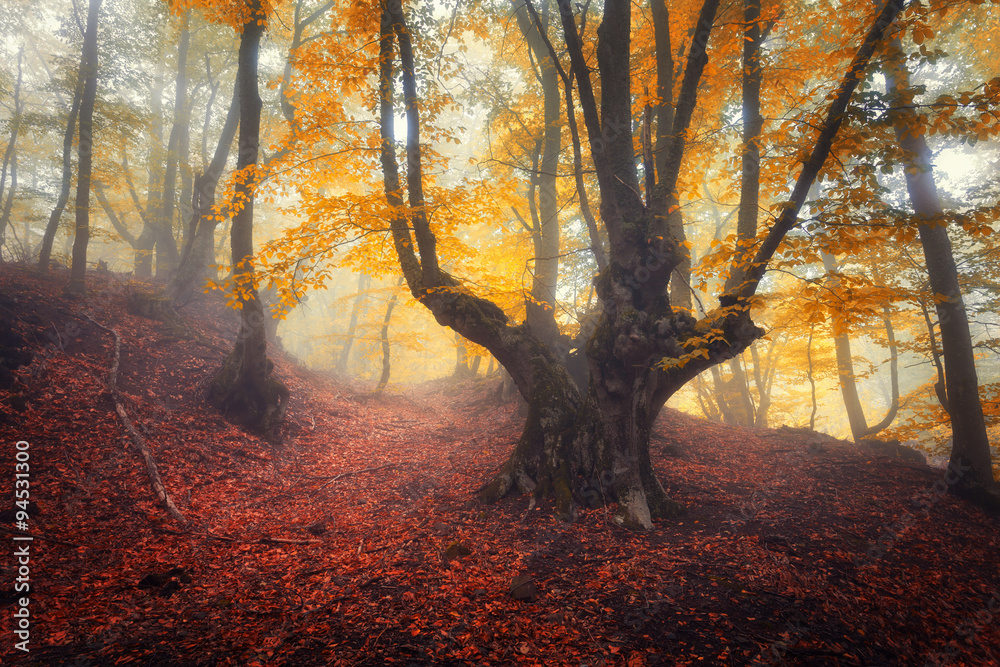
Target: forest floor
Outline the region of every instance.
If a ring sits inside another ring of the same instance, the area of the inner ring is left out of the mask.
[[[667,410],[655,427],[653,462],[670,495],[690,508],[686,515],[638,535],[614,525],[606,508],[582,509],[577,522],[561,523],[546,504],[515,496],[491,507],[476,502],[475,492],[503,462],[520,433],[516,405],[497,403],[495,381],[439,382],[396,388],[375,399],[370,386],[303,369],[279,354],[275,371],[293,392],[282,446],[272,446],[226,422],[202,403],[203,388],[231,346],[235,320],[216,304],[192,304],[181,312],[192,328],[189,334],[125,312],[125,294],[135,287],[114,276],[90,276],[85,300],[62,297],[65,272],[43,279],[24,267],[0,266],[0,321],[26,340],[35,357],[0,394],[2,520],[0,538],[12,546],[0,564],[0,663],[32,665],[672,665],[705,664],[886,665],[1000,665],[1000,526],[997,519],[949,495],[940,470],[859,451],[854,445],[808,431],[731,428]],[[114,338],[94,321],[121,335],[119,387],[124,408],[145,440],[185,524],[171,520],[153,493],[145,465],[123,432],[107,387]],[[28,442],[31,504],[27,532],[17,526],[11,503],[17,441]],[[17,650],[13,614],[26,594],[30,601],[30,653]],[[14,592],[19,565],[11,552],[30,547],[30,593]],[[516,592],[510,588],[518,574],[531,579]]]

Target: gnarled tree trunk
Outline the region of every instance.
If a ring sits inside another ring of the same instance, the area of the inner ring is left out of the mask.
[[[433,313],[437,321],[489,350],[510,374],[529,407],[524,431],[508,461],[479,494],[486,500],[497,500],[515,488],[555,498],[557,514],[572,519],[578,505],[614,501],[618,523],[635,528],[650,528],[653,519],[673,516],[682,508],[668,498],[650,464],[649,429],[668,398],[701,371],[737,355],[763,333],[750,319],[749,302],[784,235],[795,226],[810,185],[825,161],[852,94],[883,33],[903,4],[897,0],[886,3],[834,95],[830,111],[793,191],[791,200],[754,256],[739,284],[720,296],[721,306],[698,321],[685,309],[673,307],[666,288],[671,275],[684,259],[684,247],[671,231],[668,212],[674,200],[686,138],[707,56],[705,51],[720,2],[706,0],[698,18],[672,119],[663,162],[645,202],[640,194],[632,134],[630,79],[631,0],[606,0],[598,33],[597,62],[601,78],[601,100],[598,106],[570,0],[558,0],[566,44],[575,75],[601,197],[601,216],[611,245],[607,262],[594,282],[604,308],[586,346],[591,381],[584,396],[565,370],[560,354],[526,323],[513,325],[499,306],[476,296],[439,268],[435,238],[425,213],[420,146],[420,124],[412,44],[401,5],[383,0],[380,45],[380,89],[381,160],[390,227],[400,266],[412,294]],[[398,46],[407,128],[406,206],[396,158],[393,94],[395,51]]]

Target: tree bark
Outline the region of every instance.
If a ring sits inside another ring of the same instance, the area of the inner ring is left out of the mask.
[[[14,104],[13,115],[11,119],[11,132],[9,141],[4,153],[2,171],[0,178],[0,227],[0,250],[4,244],[6,229],[9,223],[15,191],[17,186],[17,169],[16,150],[17,142],[22,116],[21,88],[23,75],[22,66],[24,51],[23,46],[18,52],[17,76],[13,92]],[[11,176],[11,185],[4,200],[4,191],[6,187],[8,168]]]
[[[853,356],[848,332],[834,329],[834,340],[839,382],[844,403],[853,438],[857,442],[865,436],[868,429],[863,407],[858,393],[853,364]],[[827,284],[835,290],[839,282],[836,258],[828,253],[823,253],[822,258],[827,274]]]
[[[983,413],[971,334],[943,209],[937,191],[930,151],[923,134],[912,100],[915,93],[912,89],[898,36],[892,41],[884,71],[893,127],[897,140],[905,155],[905,180],[918,225],[918,231],[925,258],[930,286],[938,317],[943,355],[948,409],[952,425],[951,469],[958,473],[957,490],[994,483],[990,445]]]
[[[887,304],[884,309],[883,319],[885,327],[888,345],[890,352],[890,373],[891,393],[890,404],[882,421],[870,427],[863,433],[863,437],[872,437],[890,426],[895,419],[900,406],[898,362],[898,350],[891,318],[891,309]]]
[[[173,233],[173,223],[177,193],[178,170],[189,158],[189,114],[187,99],[187,62],[190,40],[188,23],[190,9],[181,18],[181,27],[177,58],[177,70],[175,80],[175,94],[174,117],[168,142],[166,166],[164,173],[163,190],[159,205],[154,212],[156,265],[156,274],[158,278],[169,278],[176,272],[179,262],[179,255]]]
[[[66,288],[67,293],[83,295],[85,289],[85,282],[87,251],[90,233],[89,224],[91,181],[93,157],[93,117],[97,86],[98,58],[97,39],[99,12],[103,0],[90,0],[86,31],[84,38],[81,68],[84,73],[84,86],[79,113],[79,125],[78,172],[75,211],[76,220],[70,280]]]
[[[48,271],[51,261],[52,246],[57,232],[62,214],[68,201],[72,180],[72,156],[73,140],[76,135],[77,121],[84,90],[84,84],[86,75],[84,57],[81,55],[81,63],[78,73],[77,81],[68,115],[66,129],[63,140],[62,173],[60,193],[52,211],[43,236],[39,257],[39,270]]]
[[[337,373],[343,375],[347,373],[351,354],[356,335],[359,320],[366,305],[371,279],[368,274],[360,273],[357,287],[358,291],[354,299],[348,327],[345,336],[345,340],[337,364]]]
[[[815,430],[815,419],[818,407],[817,400],[816,385],[814,371],[814,366],[812,356],[812,344],[814,336],[815,325],[811,325],[810,332],[807,344],[807,377],[810,384],[811,405],[812,407],[810,415],[809,430]]]
[[[742,63],[742,128],[740,201],[737,221],[738,259],[726,283],[726,291],[735,290],[743,281],[751,254],[752,240],[756,237],[759,209],[760,167],[760,138],[763,122],[760,111],[760,101],[762,78],[760,55],[762,32],[760,25],[760,0],[744,0],[744,33]]]
[[[656,174],[662,174],[666,171],[670,145],[673,140],[674,106],[674,88],[676,75],[670,36],[669,11],[665,0],[650,0],[651,12],[654,30],[654,39],[657,56],[657,95],[659,99],[656,109],[656,138],[652,163],[654,175],[652,182],[653,188],[647,187],[647,195],[651,201],[655,194],[649,191],[655,188]],[[690,251],[685,245],[686,237],[682,213],[675,196],[661,202],[661,209],[655,213],[664,217],[670,238],[678,246],[679,260],[669,282],[669,300],[674,307],[692,310],[692,294],[690,283],[692,265]]]
[[[270,441],[281,442],[277,430],[287,409],[289,390],[271,375],[273,365],[266,355],[267,347],[264,312],[256,290],[253,260],[253,233],[254,189],[257,183],[256,163],[258,158],[261,105],[258,89],[258,57],[261,38],[266,28],[267,16],[258,0],[250,0],[250,18],[243,27],[240,44],[238,72],[240,99],[239,155],[237,167],[244,176],[237,182],[233,205],[237,212],[232,222],[231,241],[233,272],[233,288],[237,296],[241,318],[240,328],[234,348],[209,386],[208,400],[229,417],[260,433]]]
[[[383,393],[389,381],[391,370],[391,348],[388,335],[389,327],[393,310],[398,300],[398,293],[394,290],[388,301],[380,333],[380,338],[382,350],[382,369],[380,378],[374,393],[376,396]],[[403,279],[401,278],[397,284],[397,287],[402,285]]]
[[[550,0],[543,0],[541,13],[529,12],[527,5],[515,0],[515,11],[519,27],[538,65],[543,97],[543,126],[539,143],[540,153],[534,164],[529,191],[529,207],[532,213],[531,235],[535,254],[532,277],[531,298],[526,301],[526,322],[546,344],[554,344],[559,334],[555,313],[560,249],[559,202],[556,188],[561,147],[561,105],[558,74],[554,57],[546,46],[549,18]]]
[[[120,237],[136,250],[138,249],[139,239],[132,234],[125,225],[123,221],[111,204],[104,191],[102,182],[94,181],[92,184],[95,195],[100,203],[113,227],[118,233]]]
[[[163,190],[162,166],[165,162],[165,150],[162,142],[163,122],[162,96],[165,88],[165,54],[161,51],[157,66],[150,89],[151,122],[149,131],[150,149],[147,164],[147,182],[145,206],[141,203],[127,163],[127,155],[123,145],[123,170],[133,203],[143,222],[143,228],[139,237],[140,243],[135,255],[135,264],[134,273],[137,278],[144,279],[153,278],[154,252],[159,232],[157,213],[162,204]]]
[[[182,304],[204,285],[215,256],[215,231],[219,223],[215,209],[216,191],[230,153],[240,119],[240,98],[239,79],[235,84],[231,103],[212,159],[204,172],[195,177],[194,182],[191,218],[189,224],[188,242],[185,247],[177,271],[166,288],[166,296],[172,300],[175,306]]]
[[[667,157],[648,204],[641,197],[632,137],[630,70],[631,1],[607,0],[598,34],[597,60],[601,81],[601,100],[598,104],[570,0],[558,0],[569,57],[576,80],[602,200],[601,215],[610,243],[609,263],[597,276],[595,288],[605,307],[586,348],[591,380],[587,393],[581,394],[561,363],[560,356],[526,324],[513,325],[499,307],[463,288],[457,280],[439,270],[432,233],[423,214],[418,104],[409,31],[400,4],[382,1],[379,91],[382,167],[389,222],[397,257],[412,295],[432,312],[437,321],[489,350],[506,369],[529,406],[525,428],[508,461],[479,494],[486,501],[498,500],[514,489],[555,497],[557,515],[571,520],[580,504],[616,502],[615,521],[630,528],[649,529],[653,519],[674,516],[683,509],[668,498],[651,466],[649,450],[650,426],[668,398],[701,371],[738,354],[763,333],[750,319],[748,303],[781,239],[796,223],[801,200],[787,208],[757,265],[736,293],[723,295],[723,305],[698,322],[686,310],[671,308],[666,283],[684,255],[659,211],[668,210],[676,189],[685,143],[707,57],[706,51],[719,2],[707,0],[699,15],[675,108]],[[901,3],[893,2],[881,13],[836,92],[833,105],[794,193],[802,198],[824,162],[859,77]],[[408,207],[404,207],[394,137],[394,50],[398,46],[407,121],[407,185]]]
[[[754,378],[758,393],[758,402],[753,425],[758,428],[766,428],[768,424],[767,416],[771,403],[771,392],[774,375],[774,368],[772,355],[776,347],[776,341],[772,339],[769,346],[767,357],[768,364],[766,373],[762,375],[762,364],[758,348],[757,340],[749,347],[754,366]]]

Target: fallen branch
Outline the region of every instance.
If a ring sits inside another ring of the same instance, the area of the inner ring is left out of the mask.
[[[323,540],[307,539],[300,539],[269,537],[247,540],[206,532],[179,531],[156,526],[155,531],[174,535],[185,536],[200,537],[219,540],[233,543],[256,544],[281,544],[298,545],[321,544]]]
[[[259,543],[285,544],[294,545],[321,544],[323,540],[307,539],[274,538],[260,538]]]
[[[21,531],[17,531],[4,527],[0,527],[0,532],[10,535],[29,537],[33,539],[76,548],[80,548],[86,546],[91,546],[84,544],[79,544],[62,540],[39,533],[28,533]]]
[[[160,477],[155,460],[146,445],[145,441],[135,428],[127,414],[121,401],[117,386],[117,377],[120,361],[121,340],[117,331],[102,325],[88,315],[85,318],[99,328],[113,335],[114,339],[114,349],[113,360],[108,379],[108,388],[114,403],[116,412],[133,445],[143,457],[152,486],[159,499],[173,519],[182,524],[188,523],[173,502]]]
[[[317,488],[317,491],[321,490],[330,484],[343,478],[349,476],[367,472],[371,472],[398,465],[395,463],[389,463],[374,467],[345,472],[330,477],[326,483]]]

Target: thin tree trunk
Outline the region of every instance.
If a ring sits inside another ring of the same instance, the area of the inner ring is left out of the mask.
[[[240,119],[240,98],[239,81],[237,80],[225,122],[211,161],[203,173],[195,178],[189,238],[176,273],[166,288],[166,295],[175,305],[179,305],[203,285],[215,255],[215,231],[219,223],[215,210],[216,191],[227,161]]]
[[[151,111],[151,119],[149,131],[150,148],[147,164],[147,181],[145,207],[141,203],[127,163],[127,155],[123,144],[123,170],[134,205],[143,222],[143,228],[139,236],[140,242],[139,250],[135,253],[135,276],[141,279],[148,279],[153,277],[154,251],[159,231],[157,217],[157,213],[162,204],[163,186],[163,165],[165,161],[165,152],[163,144],[163,110],[162,98],[165,87],[165,73],[166,63],[165,54],[161,51],[157,60],[157,65],[149,95]]]
[[[898,363],[898,350],[892,323],[890,306],[886,305],[883,311],[883,320],[885,327],[888,345],[890,352],[890,367],[891,401],[885,417],[877,424],[870,427],[863,433],[864,437],[870,437],[889,427],[896,418],[900,405]]]
[[[734,377],[730,382],[730,390],[729,395],[733,397],[737,408],[734,424],[741,426],[753,426],[756,420],[756,412],[750,391],[749,382],[740,355],[730,359],[729,364]]]
[[[66,130],[64,134],[63,145],[61,190],[55,205],[52,211],[43,236],[39,257],[39,270],[48,271],[51,261],[52,246],[58,229],[61,217],[69,198],[70,189],[72,184],[72,153],[73,143],[77,128],[77,120],[83,95],[86,72],[84,57],[82,56],[72,103],[68,114]]]
[[[382,370],[380,378],[374,393],[378,395],[382,394],[387,386],[390,376],[391,368],[390,357],[391,349],[388,335],[388,331],[392,313],[398,300],[398,293],[394,290],[388,302],[380,334],[380,338],[382,350]],[[397,287],[401,286],[403,282],[402,277],[397,283]]]
[[[738,257],[726,283],[726,291],[731,291],[739,287],[745,278],[752,247],[751,240],[756,237],[759,208],[760,168],[760,139],[763,123],[760,100],[762,81],[760,50],[762,42],[762,31],[760,25],[761,0],[744,0],[743,4],[745,25],[744,30],[742,65],[742,129],[740,202],[737,221]]]
[[[549,344],[556,341],[559,331],[555,320],[556,294],[559,262],[560,234],[558,215],[559,205],[556,187],[561,146],[561,133],[562,121],[559,86],[559,77],[553,55],[546,46],[550,12],[550,0],[542,0],[542,10],[540,14],[529,11],[524,2],[515,2],[515,10],[519,28],[536,60],[543,94],[543,123],[542,134],[538,141],[538,152],[534,161],[529,192],[529,208],[532,214],[531,234],[534,252],[531,297],[526,303],[526,321],[536,335]]]
[[[178,172],[182,162],[186,163],[188,159],[189,137],[189,111],[187,107],[187,59],[189,50],[190,34],[188,25],[190,10],[181,16],[181,29],[177,55],[177,70],[175,80],[175,94],[174,117],[168,142],[166,167],[164,172],[163,191],[159,206],[154,210],[155,228],[156,274],[158,278],[169,277],[176,271],[179,263],[179,255],[173,233],[173,222],[175,209]]]
[[[716,364],[711,367],[710,372],[712,376],[714,391],[713,395],[718,406],[721,418],[724,423],[731,424],[738,423],[730,404],[727,383],[722,376],[720,365]]]
[[[98,19],[102,0],[90,0],[86,31],[83,46],[82,69],[85,73],[85,84],[79,112],[79,149],[77,189],[75,207],[76,222],[72,256],[72,263],[70,279],[65,291],[74,294],[83,294],[85,290],[85,281],[87,254],[90,232],[89,223],[91,180],[93,157],[93,116],[96,97],[98,65]]]
[[[811,325],[809,337],[807,344],[807,377],[810,384],[811,408],[809,427],[810,430],[815,430],[815,419],[818,407],[817,403],[816,384],[814,374],[814,366],[812,356],[812,344],[814,335],[815,325]]]
[[[104,191],[103,186],[100,182],[94,181],[92,185],[95,194],[104,211],[115,230],[118,232],[119,236],[137,250],[139,243],[139,239],[132,234],[127,228],[121,218],[108,200]]]
[[[675,117],[674,89],[676,77],[670,34],[669,9],[665,0],[650,0],[657,57],[657,94],[659,102],[656,108],[656,137],[653,160],[654,174],[660,175],[666,172],[670,146],[674,139],[673,128]],[[663,201],[661,209],[654,214],[665,217],[667,230],[679,249],[679,257],[669,282],[669,298],[672,306],[692,310],[692,294],[690,283],[692,265],[690,251],[685,245],[686,237],[682,213],[675,195]],[[655,195],[647,188],[647,196],[651,202]]]
[[[240,44],[238,73],[240,96],[239,154],[237,168],[246,176],[237,182],[234,204],[238,210],[232,222],[231,242],[234,289],[240,304],[240,329],[234,348],[209,386],[208,400],[231,418],[261,433],[270,441],[281,442],[277,430],[285,414],[289,397],[288,389],[271,375],[273,365],[266,355],[267,345],[264,321],[265,315],[254,284],[253,243],[254,189],[257,183],[255,168],[259,150],[261,102],[258,90],[258,57],[261,38],[266,26],[267,16],[261,6],[261,0],[250,0],[250,18],[243,27]]]
[[[771,404],[771,392],[773,376],[772,354],[776,346],[776,341],[771,339],[767,355],[768,365],[768,372],[763,376],[761,372],[762,364],[756,340],[750,347],[751,355],[754,366],[754,379],[758,392],[758,404],[754,420],[754,426],[760,428],[766,428],[768,423],[767,414]]]
[[[891,105],[891,118],[898,143],[905,154],[905,178],[908,192],[918,223],[918,231],[923,249],[932,293],[938,316],[944,361],[948,408],[952,424],[953,442],[950,464],[958,474],[957,486],[961,488],[992,484],[994,480],[990,446],[981,401],[971,333],[960,287],[958,273],[934,176],[930,150],[922,133],[920,122],[912,103],[913,92],[898,36],[890,45],[889,57],[884,68],[887,92]]]
[[[453,374],[454,379],[461,379],[469,376],[468,353],[464,338],[456,332],[455,334],[456,354],[456,362]]]
[[[950,417],[950,410],[946,386],[946,377],[941,353],[938,348],[937,339],[935,332],[935,324],[932,320],[930,313],[926,305],[921,300],[920,305],[928,335],[928,342],[932,360],[936,370],[937,379],[934,386],[936,396],[941,406]]]
[[[864,437],[868,429],[863,407],[857,389],[856,378],[853,365],[853,356],[848,332],[834,330],[834,339],[840,387],[853,438],[855,442]],[[833,255],[823,253],[822,258],[827,274],[827,282],[834,290],[839,283],[837,262]]]
[[[10,166],[11,180],[11,184],[7,192],[7,197],[0,214],[0,250],[5,242],[5,234],[6,230],[9,225],[18,184],[18,160],[16,152],[12,157]],[[14,233],[16,240],[16,228],[13,226],[9,226]],[[24,252],[27,252],[28,245],[24,245]],[[2,249],[0,251],[0,261],[2,261]]]
[[[345,341],[340,354],[337,365],[337,373],[342,375],[347,373],[350,357],[352,351],[360,316],[366,304],[371,277],[364,273],[359,274],[358,291],[353,302],[351,316],[345,337]]]
[[[6,229],[9,223],[15,191],[17,186],[17,170],[16,147],[22,116],[22,106],[20,93],[22,84],[22,65],[24,50],[23,45],[18,53],[17,76],[13,93],[14,110],[11,120],[11,135],[3,157],[2,174],[0,178],[0,211],[0,250],[4,244]],[[11,179],[11,185],[4,201],[4,192],[9,168]],[[2,254],[0,254],[0,261],[2,261]]]
[[[142,228],[134,246],[134,266],[133,270],[135,277],[142,279],[152,278],[152,260],[155,241],[153,226],[147,215],[146,209],[142,205],[133,181],[123,138],[122,149],[122,169],[130,197],[142,223]]]

